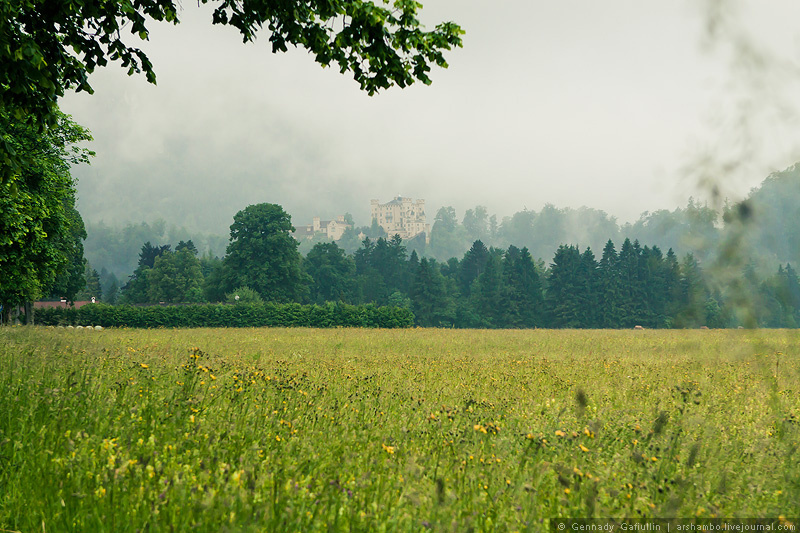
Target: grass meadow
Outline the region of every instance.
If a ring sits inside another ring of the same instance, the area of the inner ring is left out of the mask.
[[[38,327],[0,328],[0,530],[25,532],[220,531],[544,531],[556,517],[797,517],[800,498],[800,331],[667,331],[516,331],[312,329],[232,329],[76,331]]]

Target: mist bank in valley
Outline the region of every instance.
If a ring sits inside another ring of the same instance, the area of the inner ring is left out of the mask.
[[[505,248],[511,245],[528,248],[534,257],[549,261],[555,249],[564,244],[572,244],[600,252],[608,239],[621,243],[625,238],[655,245],[664,250],[673,249],[679,256],[690,252],[700,261],[708,264],[720,259],[723,243],[735,241],[736,253],[762,273],[772,270],[782,263],[800,264],[800,163],[786,170],[772,174],[743,201],[736,203],[728,202],[719,210],[690,198],[685,207],[643,213],[636,222],[620,224],[616,218],[603,211],[586,207],[574,208],[559,208],[549,204],[539,211],[523,210],[501,220],[481,206],[466,211],[460,223],[453,208],[443,207],[437,212],[432,228],[429,245],[424,250],[424,255],[444,261],[463,252],[478,238],[489,246]]]
[[[618,244],[627,239],[657,246],[663,250],[672,249],[679,257],[691,252],[700,263],[709,264],[718,258],[721,243],[735,241],[735,253],[763,276],[785,263],[800,264],[800,163],[788,169],[771,175],[742,202],[727,204],[720,211],[690,198],[685,207],[643,213],[634,223],[619,223],[615,217],[603,211],[587,207],[561,208],[548,204],[538,211],[526,209],[501,219],[480,205],[460,215],[451,207],[442,207],[434,214],[429,244],[422,235],[404,242],[408,251],[443,262],[455,257],[461,257],[477,239],[489,247],[506,249],[510,246],[526,247],[534,258],[549,264],[559,245],[574,245],[600,252],[609,239]],[[118,227],[103,223],[87,223],[86,257],[92,266],[124,280],[137,268],[139,251],[144,243],[165,244],[192,239],[200,254],[225,255],[229,236],[202,233],[168,224],[161,219]],[[360,249],[364,236],[374,240],[389,236],[378,225],[366,223],[348,230],[337,243],[348,255]],[[328,241],[322,234],[300,241],[300,252],[305,256],[316,243]],[[304,221],[293,220],[296,226]]]

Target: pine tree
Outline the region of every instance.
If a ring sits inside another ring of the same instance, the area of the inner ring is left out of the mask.
[[[303,267],[305,271],[311,278],[310,295],[311,301],[318,303],[329,301],[351,302],[352,298],[355,267],[352,257],[346,255],[343,249],[333,242],[316,243],[303,260]]]
[[[626,237],[621,248],[618,257],[618,268],[620,276],[620,320],[618,327],[628,328],[637,325],[635,313],[635,294],[636,274],[638,266],[638,259],[635,254],[631,240]]]
[[[492,249],[490,253],[484,270],[473,284],[471,291],[472,306],[486,327],[502,327],[502,317],[503,313],[502,304],[502,298],[504,290],[501,256],[498,250]]]
[[[434,327],[452,324],[452,320],[445,281],[441,274],[435,261],[424,258],[420,261],[416,277],[411,291],[412,309],[415,315],[417,324],[421,326]]]
[[[85,272],[86,284],[84,288],[76,294],[76,299],[80,301],[89,301],[94,297],[96,301],[100,301],[102,297],[102,291],[99,274],[87,261]]]
[[[668,251],[664,261],[664,290],[666,294],[665,312],[666,318],[666,326],[670,327],[674,324],[680,309],[681,301],[681,291],[680,280],[681,276],[679,263],[676,255],[671,247]]]
[[[617,328],[621,326],[622,318],[622,297],[621,276],[619,268],[619,260],[613,242],[609,239],[605,245],[599,266],[598,317],[600,327],[607,328]]]
[[[577,271],[577,277],[576,281],[578,292],[577,296],[580,302],[579,323],[581,328],[594,328],[599,327],[599,314],[598,310],[599,302],[599,279],[598,264],[593,253],[588,246],[585,251],[581,254],[580,261]]]
[[[680,295],[680,307],[675,321],[677,327],[687,328],[698,327],[706,325],[706,306],[708,298],[708,294],[700,265],[690,252],[685,257],[681,264]]]
[[[462,295],[466,296],[470,294],[470,289],[473,283],[480,275],[484,271],[489,255],[489,251],[481,240],[476,240],[468,252],[466,252],[460,263],[459,286]]]
[[[647,260],[650,277],[647,289],[647,295],[651,311],[650,320],[650,326],[659,328],[668,327],[671,323],[669,315],[669,308],[673,284],[670,261],[664,257],[659,247],[653,246],[649,251]]]
[[[410,255],[404,269],[403,286],[403,292],[406,294],[410,294],[417,271],[419,267],[419,257],[415,249]]]
[[[581,326],[581,301],[579,295],[579,280],[580,254],[577,247],[561,245],[556,252],[549,272],[546,299],[550,326],[557,328],[576,328]]]
[[[544,299],[541,280],[539,273],[528,248],[523,247],[514,265],[513,287],[515,291],[519,309],[520,325],[527,328],[536,327],[544,327]]]

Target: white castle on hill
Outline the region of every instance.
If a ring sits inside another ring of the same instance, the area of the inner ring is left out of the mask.
[[[425,234],[426,243],[429,243],[430,233],[430,225],[426,223],[425,206],[425,199],[414,201],[410,198],[398,196],[387,203],[381,205],[377,199],[371,200],[371,212],[372,220],[376,221],[387,234],[391,237],[397,234],[403,239],[411,239],[421,233]]]

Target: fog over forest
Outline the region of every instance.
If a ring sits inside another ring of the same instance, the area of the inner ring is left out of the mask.
[[[94,133],[94,164],[76,168],[80,212],[91,229],[101,221],[111,228],[160,220],[193,234],[226,235],[234,213],[251,203],[268,202],[282,205],[298,225],[350,212],[358,224],[369,224],[369,199],[387,201],[397,195],[426,199],[430,224],[440,207],[452,205],[460,216],[480,204],[501,220],[525,209],[539,211],[545,207],[598,209],[621,223],[634,223],[642,213],[686,207],[690,196],[701,202],[743,198],[773,172],[786,169],[799,160],[800,135],[794,125],[800,3],[784,0],[764,4],[754,1],[642,3],[631,0],[604,2],[506,2],[490,8],[475,1],[444,0],[426,3],[422,21],[429,25],[452,19],[465,28],[464,48],[446,54],[451,68],[432,70],[433,85],[390,90],[370,98],[334,69],[322,69],[302,51],[273,55],[265,38],[244,46],[233,30],[211,26],[209,10],[186,3],[179,26],[155,25],[143,47],[156,67],[158,87],[113,65],[93,74],[94,95],[68,94],[61,107]],[[718,199],[709,194],[708,179],[720,188]]]

